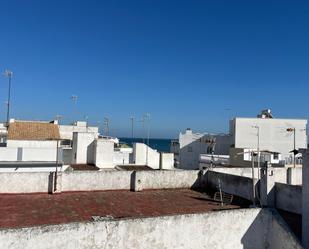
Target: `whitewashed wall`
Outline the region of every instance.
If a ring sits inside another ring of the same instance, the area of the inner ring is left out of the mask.
[[[0,161],[5,162],[15,162],[19,161],[22,162],[52,162],[56,161],[57,153],[57,149],[56,147],[48,148],[20,148],[4,147],[0,147]],[[62,149],[58,147],[58,161],[62,163]]]
[[[92,133],[80,132],[74,132],[73,135],[73,144],[72,151],[73,159],[73,163],[78,164],[84,164],[88,163],[88,155],[92,155],[93,153],[91,145],[95,138],[96,134]]]
[[[173,170],[174,168],[174,154],[172,153],[160,153],[160,169]]]
[[[293,150],[294,143],[293,132],[287,132],[286,129],[289,128],[296,128],[296,148],[307,148],[307,137],[306,132],[307,120],[289,119],[272,119],[250,118],[237,118],[232,121],[232,127],[235,127],[234,131],[235,139],[235,148],[257,148],[257,130],[251,126],[256,125],[260,127],[260,150],[268,150],[281,153],[283,158],[289,155],[289,151]]]
[[[300,249],[301,247],[299,243],[288,229],[267,209],[253,209],[247,209],[229,210],[217,212],[210,212],[198,214],[194,214],[141,218],[117,219],[98,222],[85,222],[48,226],[35,227],[16,229],[4,229],[0,230],[0,243],[2,249],[38,249],[47,248],[52,249],[56,248],[77,249],[99,248],[106,249],[110,248],[129,249],[177,248],[182,249],[210,248],[215,249],[240,249],[247,248],[258,249],[262,248],[287,249],[289,248]]]
[[[159,169],[160,163],[160,156],[159,152],[158,152],[145,144],[141,143],[135,143],[134,146],[134,150],[133,148],[134,153],[133,155],[134,159],[133,159],[136,165],[147,165],[152,168],[155,169]],[[147,153],[148,155],[148,164],[147,161]],[[147,148],[148,146],[148,150]]]
[[[98,167],[103,169],[106,168],[114,168],[113,160],[114,152],[114,142],[111,140],[102,139],[98,139],[94,141],[94,144],[93,148],[94,148],[93,154],[94,160],[94,164]]]
[[[53,141],[47,140],[43,141],[25,140],[7,140],[7,147],[11,147],[16,148],[20,147],[25,148],[56,148],[57,146],[57,141]]]

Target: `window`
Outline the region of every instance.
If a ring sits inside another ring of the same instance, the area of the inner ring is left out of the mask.
[[[273,156],[274,160],[278,160],[279,158],[279,154],[278,153],[274,153]]]
[[[188,146],[188,152],[193,152],[193,150],[192,146]]]

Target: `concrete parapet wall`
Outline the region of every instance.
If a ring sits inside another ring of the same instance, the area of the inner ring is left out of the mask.
[[[66,172],[62,174],[62,191],[84,191],[107,190],[130,190],[131,186],[131,179],[132,171],[103,171],[93,172],[89,172]]]
[[[213,188],[218,188],[219,181],[220,179],[221,188],[224,192],[239,196],[249,200],[252,200],[252,178],[247,177],[228,174],[211,171],[207,171],[207,186],[209,186]]]
[[[51,187],[52,179],[52,175],[48,172],[33,172],[31,173],[0,173],[0,193],[36,193],[40,192],[44,193],[48,193]]]
[[[162,169],[173,170],[174,168],[174,154],[172,153],[162,153],[164,152],[160,153],[160,169]]]
[[[303,249],[303,248],[300,242],[296,237],[282,218],[276,211],[272,211],[273,215],[271,224],[271,228],[269,230],[268,237],[268,241],[267,245],[269,245],[269,247],[264,246],[266,247],[264,248],[285,249]]]
[[[138,191],[145,189],[150,189],[187,188],[205,186],[206,177],[201,171],[193,170],[158,170],[154,171],[99,171],[95,172],[91,171],[78,171],[58,173],[58,183],[61,182],[61,186],[57,186],[58,191],[82,191],[127,190],[134,189]],[[50,187],[51,183],[51,174],[48,172],[42,172],[38,173],[0,173],[0,193],[28,193],[39,192],[46,193]]]
[[[154,169],[159,169],[160,165],[160,153],[150,147],[145,144],[141,143],[136,143],[134,144],[133,155],[133,159],[136,165],[146,165]]]
[[[283,167],[281,168],[273,168],[275,182],[284,183],[288,183],[288,179],[290,180],[289,184],[296,185],[301,185],[302,183],[302,168],[287,168]],[[217,172],[234,175],[247,177],[251,178],[252,176],[252,169],[248,167],[247,168],[243,167],[217,167],[212,169],[212,171]],[[256,168],[255,167],[254,172],[255,176],[258,176],[258,169]]]
[[[0,147],[0,161],[7,162],[18,162],[16,161],[27,162],[31,161],[34,162],[51,162],[56,161],[57,150],[56,145],[55,147],[49,148],[22,148]],[[62,162],[62,149],[58,148],[58,160]]]
[[[202,177],[201,171],[193,170],[167,170],[165,171],[139,171],[135,172],[135,180],[134,187],[135,191],[139,191],[149,189],[159,189],[180,188],[190,188],[195,186],[200,188]]]
[[[245,248],[301,248],[293,236],[286,231],[284,226],[280,226],[272,212],[266,209],[240,209],[206,213],[158,217],[112,220],[114,219],[96,222],[77,223],[17,229],[6,229],[0,230],[0,243],[2,249],[14,249],[21,248],[25,249],[48,248],[84,249],[85,248],[116,248],[120,249],[125,248],[143,249],[152,248],[182,248],[186,249],[195,248],[211,248],[215,249],[220,248],[232,249]],[[278,233],[283,240],[277,240]]]
[[[276,208],[295,213],[300,214],[302,214],[302,187],[300,186],[291,185],[279,183],[275,183],[275,202]]]

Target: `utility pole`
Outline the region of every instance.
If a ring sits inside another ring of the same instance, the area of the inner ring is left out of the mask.
[[[131,134],[132,142],[133,144],[134,134],[134,116],[132,116],[130,117],[131,123]]]
[[[13,73],[13,72],[9,70],[5,70],[5,73],[4,71],[3,75],[8,78],[8,92],[7,109],[7,126],[9,125],[10,113],[10,107],[11,91],[11,80]]]

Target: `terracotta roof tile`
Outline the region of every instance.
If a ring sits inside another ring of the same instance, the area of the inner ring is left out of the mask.
[[[34,122],[26,122],[16,121],[12,123],[10,123],[8,131],[8,140],[55,140],[60,139],[60,136],[59,129],[58,125],[52,123]]]

